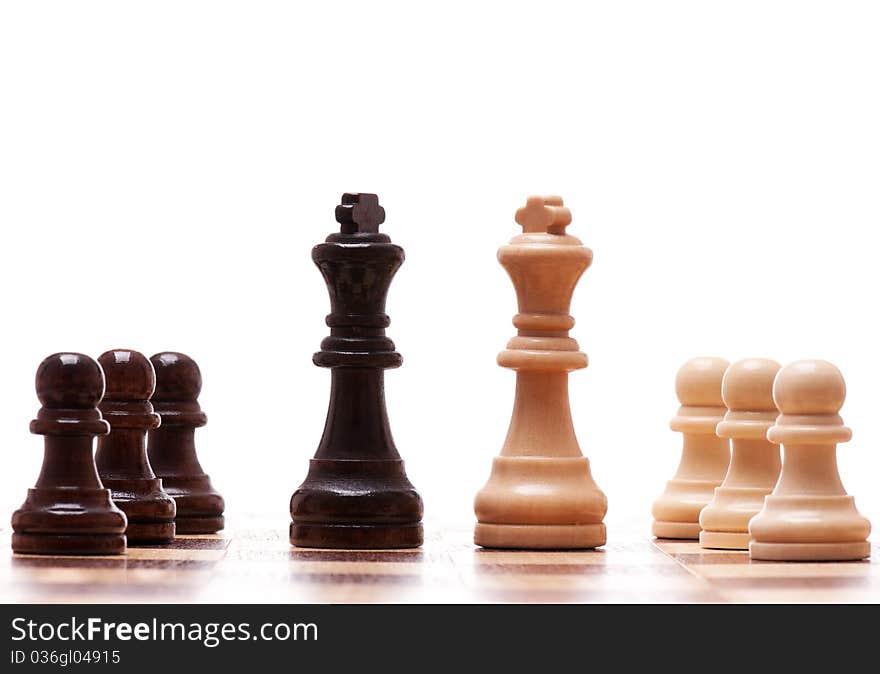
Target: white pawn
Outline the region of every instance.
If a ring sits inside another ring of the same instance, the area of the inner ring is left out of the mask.
[[[725,373],[722,383],[722,398],[728,410],[722,422],[718,424],[716,432],[719,437],[730,438],[732,443],[731,461],[725,480],[715,491],[713,500],[700,513],[700,546],[707,548],[748,550],[750,538],[748,528],[749,520],[761,510],[765,496],[771,493],[779,477],[781,462],[779,447],[767,440],[766,435],[778,415],[772,394],[774,379],[780,368],[780,364],[770,359],[750,358],[733,363]]]
[[[699,516],[702,509],[711,501],[715,488],[719,486],[727,473],[730,456],[729,440],[716,436],[716,427],[726,412],[721,393],[722,378],[730,363],[722,358],[701,357],[688,360],[678,371],[675,382],[675,390],[681,406],[670,424],[671,430],[683,433],[682,457],[675,475],[668,483],[664,492],[653,505],[653,535],[659,538],[686,539],[698,540],[700,531]]]
[[[763,510],[750,521],[750,557],[754,559],[788,561],[839,561],[863,559],[870,555],[870,545],[867,541],[871,523],[856,510],[853,497],[847,494],[840,480],[837,464],[836,445],[851,439],[851,432],[838,414],[846,395],[845,382],[839,370],[833,364],[819,360],[805,360],[791,363],[780,370],[774,382],[773,395],[780,414],[766,435],[770,441],[784,446],[784,458],[780,478],[772,494],[766,497]]]

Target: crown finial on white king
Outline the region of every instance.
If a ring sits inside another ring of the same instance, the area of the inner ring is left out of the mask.
[[[566,228],[571,222],[572,218],[570,210],[564,206],[562,198],[557,196],[532,196],[527,199],[527,205],[516,210],[515,221],[522,226],[525,233],[539,233],[564,234]]]
[[[750,521],[750,556],[755,559],[789,561],[841,561],[862,559],[870,555],[870,545],[866,540],[871,528],[870,522],[857,511],[853,497],[847,494],[840,479],[837,463],[837,443],[850,441],[852,431],[844,425],[839,413],[846,396],[844,377],[832,363],[820,360],[802,360],[787,365],[780,370],[774,382],[773,397],[780,414],[767,432],[767,439],[784,447],[784,459],[779,480],[771,494],[766,497],[763,509]]]

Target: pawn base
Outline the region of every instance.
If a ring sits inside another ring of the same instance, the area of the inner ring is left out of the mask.
[[[193,476],[162,476],[162,483],[166,493],[173,498],[176,504],[176,514],[175,521],[177,534],[208,534],[215,533],[223,529],[225,524],[223,515],[225,507],[224,498],[213,489],[208,475],[197,475]]]
[[[172,541],[175,534],[174,519],[176,512],[175,501],[163,490],[161,480],[154,478],[118,478],[104,476],[102,480],[103,485],[110,490],[114,504],[125,513],[128,522],[125,532],[129,544],[166,543]]]
[[[298,547],[345,549],[378,549],[411,548],[422,546],[423,541],[423,528],[421,523],[384,525],[359,525],[304,523],[291,522],[289,534],[291,544]]]
[[[656,538],[691,540],[699,540],[701,528],[698,522],[685,522],[653,521],[652,533]]]
[[[224,515],[216,516],[186,516],[182,517],[178,516],[175,520],[176,530],[177,534],[212,534],[224,529],[225,525]]]
[[[749,554],[751,559],[773,561],[852,561],[864,559],[870,556],[870,543],[866,541],[858,542],[824,543],[771,543],[752,541],[749,546]]]
[[[749,533],[708,531],[704,530],[699,533],[699,541],[702,548],[712,549],[735,550],[748,550],[751,538]]]
[[[176,533],[175,522],[134,522],[129,520],[126,530],[126,536],[128,540],[128,544],[132,546],[141,544],[160,543],[167,543],[174,540]]]
[[[124,554],[126,550],[126,536],[122,534],[97,534],[75,535],[44,534],[13,533],[12,540],[13,553],[22,554],[49,555],[115,555]]]
[[[489,548],[520,549],[591,549],[605,545],[607,535],[604,523],[581,525],[526,525],[479,523],[475,526],[474,541],[476,545]]]

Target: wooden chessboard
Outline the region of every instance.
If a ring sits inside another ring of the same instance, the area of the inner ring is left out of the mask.
[[[565,552],[490,551],[473,547],[470,531],[438,530],[426,523],[427,541],[422,549],[385,551],[342,551],[295,549],[288,545],[286,521],[247,518],[218,535],[181,536],[170,546],[130,548],[125,557],[46,557],[5,554],[0,562],[0,601],[48,603],[187,602],[395,603],[554,602],[880,602],[880,549],[874,545],[872,560],[844,563],[777,563],[749,561],[747,553],[702,550],[695,542],[655,541],[638,527],[611,527],[609,544],[599,551]],[[3,544],[9,549],[9,529],[4,531]]]

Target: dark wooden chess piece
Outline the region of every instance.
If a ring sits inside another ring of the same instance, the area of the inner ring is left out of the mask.
[[[162,482],[151,469],[146,450],[146,432],[160,426],[160,419],[149,400],[154,392],[156,379],[153,366],[141,353],[131,350],[110,350],[101,355],[98,360],[105,374],[106,390],[99,408],[104,418],[110,425],[110,433],[98,439],[95,461],[102,482],[110,491],[115,504],[126,514],[128,522],[126,534],[129,545],[170,542],[175,536],[175,501],[163,490]]]
[[[207,418],[197,400],[202,388],[201,372],[195,361],[185,354],[173,352],[161,352],[150,359],[156,373],[156,389],[152,399],[155,410],[161,417],[161,425],[148,432],[148,454],[150,463],[157,476],[161,478],[164,489],[175,500],[177,507],[176,528],[177,534],[195,534],[214,533],[224,528],[224,499],[213,487],[209,478],[200,465],[195,446],[195,429],[207,424]]]
[[[36,375],[36,392],[42,406],[29,428],[32,433],[44,436],[44,456],[42,468],[34,488],[29,490],[25,502],[12,516],[12,550],[17,553],[65,555],[122,554],[126,548],[126,516],[112,503],[110,490],[103,488],[93,457],[94,436],[108,433],[109,427],[97,407],[104,392],[104,375],[99,365],[90,357],[76,353],[58,353],[46,358],[39,366]]]
[[[393,276],[404,260],[404,251],[378,230],[386,215],[374,194],[344,194],[335,215],[342,228],[313,249],[311,257],[322,273],[330,295],[331,311],[325,321],[332,331],[313,358],[315,365],[331,368],[331,393],[324,433],[305,480],[291,498],[290,542],[295,546],[337,548],[391,548],[416,547],[422,544],[422,500],[406,476],[404,465],[392,439],[384,398],[384,369],[400,367],[402,359],[384,330],[391,322],[385,311],[386,296]]]

